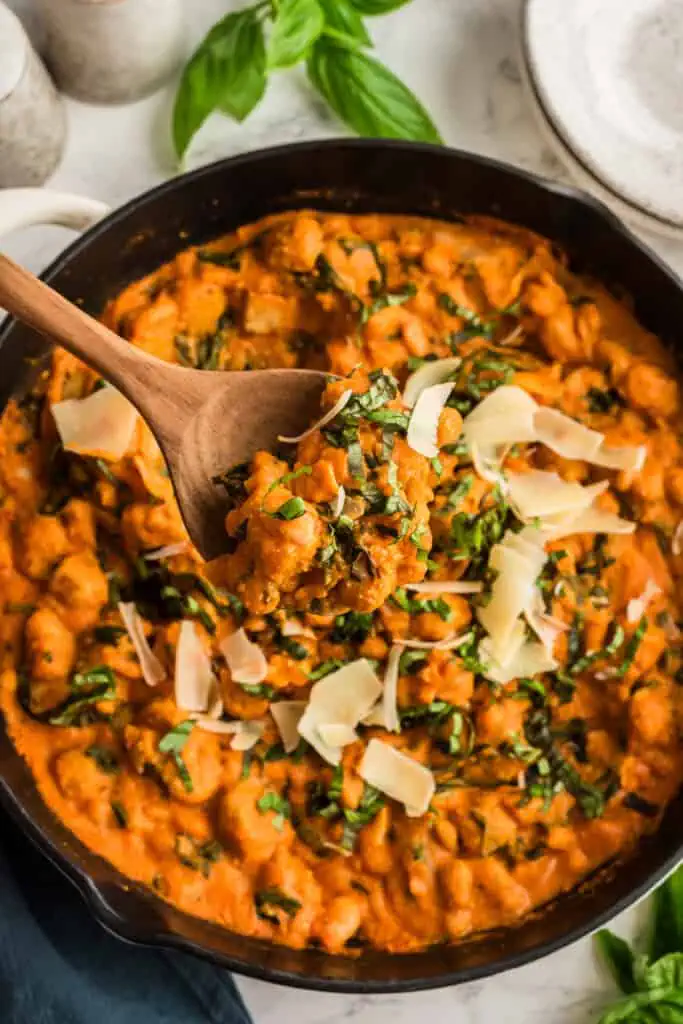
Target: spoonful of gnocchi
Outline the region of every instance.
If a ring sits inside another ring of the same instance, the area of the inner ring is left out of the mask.
[[[248,459],[258,450],[274,448],[279,435],[294,435],[305,429],[315,418],[328,377],[322,372],[300,369],[285,369],[215,372],[191,369],[168,364],[134,347],[4,255],[0,254],[0,307],[74,355],[97,372],[112,386],[95,391],[85,399],[67,400],[52,407],[64,446],[76,451],[103,449],[105,436],[109,457],[122,457],[131,439],[137,410],[149,425],[165,458],[185,525],[196,548],[208,560],[226,550],[228,540],[224,525],[225,496],[214,478]]]

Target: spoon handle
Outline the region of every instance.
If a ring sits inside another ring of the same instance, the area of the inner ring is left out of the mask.
[[[158,393],[164,386],[162,377],[168,373],[167,365],[124,341],[113,332],[71,303],[28,271],[0,253],[0,306],[27,325],[63,347],[99,373],[119,390],[146,416],[150,394]]]

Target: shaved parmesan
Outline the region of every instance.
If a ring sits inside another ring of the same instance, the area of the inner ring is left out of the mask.
[[[557,473],[538,470],[532,470],[522,474],[509,473],[507,477],[508,497],[516,512],[522,520],[527,520],[582,511],[592,505],[595,498],[606,490],[609,485],[607,480],[585,487],[576,482],[563,480]]]
[[[652,579],[648,579],[640,596],[629,601],[626,608],[626,618],[629,623],[634,623],[639,621],[645,613],[650,602],[661,593],[661,588],[655,584]]]
[[[595,464],[603,467],[621,471],[632,471],[639,472],[644,467],[647,456],[647,446],[640,446],[608,447],[603,444],[595,456],[591,461]]]
[[[401,638],[401,644],[405,647],[413,649],[436,650],[450,650],[458,648],[472,639],[473,633],[469,632],[464,634],[452,634],[438,641],[426,641],[408,638]]]
[[[250,640],[244,629],[240,629],[226,637],[220,642],[219,647],[226,660],[234,682],[252,685],[262,682],[266,677],[268,670],[268,663],[259,646]]]
[[[358,659],[331,673],[314,684],[311,691],[307,707],[298,725],[298,732],[329,764],[337,765],[341,758],[341,745],[326,743],[320,731],[320,726],[343,725],[354,729],[376,702],[382,691],[381,683],[366,659]]]
[[[341,515],[343,511],[346,498],[346,493],[344,487],[340,485],[336,496],[332,504],[332,514],[335,519]]]
[[[65,449],[114,461],[120,460],[130,447],[137,420],[137,411],[122,394],[112,387],[106,385],[84,399],[69,399],[52,405],[51,409],[60,438]]]
[[[392,746],[374,738],[368,744],[358,770],[359,774],[363,780],[391,798],[403,804],[409,817],[417,817],[426,813],[435,791],[435,781],[431,771],[426,767]]]
[[[439,452],[437,441],[440,415],[453,388],[453,383],[444,383],[430,386],[421,391],[417,399],[410,418],[407,433],[407,442],[410,448],[428,458],[434,458]]]
[[[628,535],[636,531],[636,523],[621,518],[614,513],[594,507],[590,507],[574,515],[550,517],[542,522],[542,529],[546,540],[554,540],[573,535],[584,533],[596,533]]]
[[[362,725],[371,726],[385,727],[385,716],[383,704],[383,701],[380,701],[366,714],[362,720]]]
[[[382,697],[383,725],[388,732],[400,732],[400,721],[397,704],[400,660],[405,648],[401,645],[393,645],[390,651],[385,672]]]
[[[448,580],[441,581],[431,581],[416,583],[408,583],[404,585],[405,589],[420,593],[430,594],[439,593],[464,594],[471,594],[480,593],[483,589],[483,583],[474,581]]]
[[[481,447],[477,442],[471,442],[470,447],[470,453],[475,471],[480,478],[500,487],[502,491],[506,492],[506,479],[501,470],[502,465],[507,451],[507,447],[498,449],[492,446]]]
[[[523,613],[533,605],[536,592],[536,581],[547,557],[543,548],[537,548],[533,556],[522,552],[515,547],[515,535],[508,531],[503,540],[492,549],[489,565],[498,573],[491,589],[491,597],[488,603],[478,610],[478,618],[489,634],[491,653],[496,660],[503,663],[509,651],[514,632]],[[534,547],[523,540],[530,547]]]
[[[603,442],[603,434],[588,428],[574,419],[555,409],[538,407],[533,418],[533,425],[536,435],[535,439],[544,444],[563,458],[591,461]]]
[[[354,743],[358,738],[358,734],[351,726],[343,724],[332,724],[326,725],[322,724],[318,726],[318,732],[323,742],[331,748],[342,747]]]
[[[527,622],[540,641],[548,655],[552,656],[557,637],[568,630],[567,624],[545,612],[544,604],[540,593],[537,589],[530,606],[526,608],[524,614]]]
[[[269,710],[274,720],[281,738],[285,752],[289,754],[293,752],[299,744],[300,740],[298,729],[299,722],[306,708],[306,701],[279,701],[271,704]]]
[[[232,750],[245,751],[254,747],[264,733],[265,722],[261,720],[240,720],[232,721],[216,720],[204,715],[195,714],[191,716],[199,728],[205,731],[221,735],[233,735],[233,739],[230,745]]]
[[[493,391],[476,406],[463,422],[463,434],[469,445],[476,444],[484,448],[491,445],[504,445],[535,440],[534,417],[538,407],[535,401],[524,389],[511,385],[505,385]]]
[[[342,394],[335,404],[322,417],[306,430],[300,434],[295,436],[278,436],[279,441],[285,443],[297,443],[303,440],[332,421],[344,408],[351,398],[354,393],[352,389],[347,389]]]
[[[296,619],[290,618],[283,623],[280,630],[281,635],[285,637],[296,636],[302,636],[311,638],[315,638],[315,634],[313,630],[305,626]]]
[[[672,553],[676,556],[680,555],[683,549],[683,519],[677,525],[672,538],[671,545]]]
[[[148,686],[154,687],[166,678],[166,672],[163,666],[152,650],[145,635],[142,620],[138,613],[134,603],[126,603],[118,602],[118,609],[139,661],[143,677]]]
[[[558,662],[548,653],[543,644],[539,642],[523,640],[521,644],[503,664],[497,659],[492,649],[490,638],[484,638],[479,646],[478,657],[486,666],[484,676],[492,681],[504,685],[518,678],[532,678],[537,675],[546,672],[555,671],[558,667]]]
[[[438,360],[428,361],[409,376],[406,382],[403,393],[403,402],[410,408],[414,407],[421,392],[427,388],[443,382],[460,367],[462,360],[458,357],[451,357]]]
[[[207,710],[214,685],[214,677],[211,664],[211,659],[192,621],[184,620],[181,624],[176,649],[175,672],[175,703],[181,710],[203,712]]]
[[[149,561],[158,561],[184,553],[189,549],[189,544],[186,540],[174,543],[146,552],[143,556],[144,560]]]

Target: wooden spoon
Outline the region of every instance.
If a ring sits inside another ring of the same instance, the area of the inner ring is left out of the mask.
[[[258,450],[273,448],[279,434],[294,435],[304,430],[318,415],[321,394],[328,378],[321,372],[297,369],[220,372],[201,371],[168,364],[129,344],[18,265],[0,253],[0,306],[28,325],[77,356],[125,395],[147,421],[164,455],[187,531],[198,550],[208,560],[226,551],[227,539],[224,523],[227,499],[211,478],[248,459]]]

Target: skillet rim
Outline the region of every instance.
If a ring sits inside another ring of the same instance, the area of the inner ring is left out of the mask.
[[[466,945],[492,941],[498,948],[487,962],[406,978],[360,978],[321,973],[338,965],[341,974],[357,961],[306,950],[298,951],[243,937],[169,907],[148,888],[129,880],[101,857],[92,853],[47,810],[48,827],[36,822],[13,789],[6,773],[6,757],[0,757],[0,803],[20,828],[77,888],[97,920],[110,933],[128,943],[192,953],[222,967],[246,976],[303,989],[343,993],[384,994],[434,989],[481,979],[527,964],[569,945],[597,929],[644,896],[676,867],[683,856],[683,836],[672,853],[658,860],[655,869],[643,869],[643,878],[602,910],[586,914],[586,920],[528,948],[506,952],[502,940],[522,933],[535,919]],[[222,159],[166,181],[134,197],[102,219],[66,247],[39,276],[49,284],[94,242],[155,201],[171,195],[183,186],[197,186],[230,168],[254,165],[298,154],[312,156],[330,150],[391,151],[432,155],[452,163],[490,169],[512,180],[518,179],[550,196],[588,212],[654,266],[683,297],[683,283],[669,265],[596,198],[571,185],[553,182],[535,173],[500,160],[454,148],[396,140],[336,138],[263,148]],[[227,953],[180,932],[167,918],[178,917],[193,930],[231,936],[261,954],[261,962]],[[65,835],[95,861],[104,879],[94,877],[65,850]],[[401,963],[437,954],[438,946],[417,954],[377,954],[370,959],[389,960],[400,970]],[[10,317],[0,327],[0,363],[8,337],[17,326]],[[274,966],[267,961],[293,959],[303,961],[302,969]],[[316,959],[323,966],[320,974],[306,973],[306,963]],[[553,906],[567,902],[573,894],[568,892],[553,902]],[[23,763],[23,757],[12,747],[12,757]],[[301,196],[310,202],[298,204],[315,206],[315,199]],[[3,740],[10,745],[2,721]],[[34,786],[39,803],[44,803]],[[601,868],[598,879],[607,873]]]

